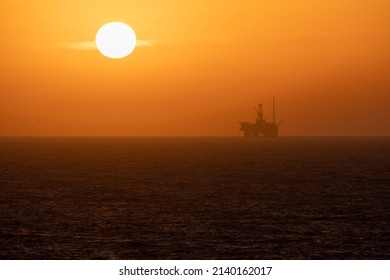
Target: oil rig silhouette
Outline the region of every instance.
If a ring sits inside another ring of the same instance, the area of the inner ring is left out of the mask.
[[[257,108],[253,107],[257,114],[256,121],[256,123],[244,122],[240,122],[241,125],[240,130],[244,132],[244,137],[278,137],[278,129],[279,125],[275,123],[275,98],[273,98],[273,121],[271,122],[267,122],[264,117],[263,114],[262,104],[259,104]]]

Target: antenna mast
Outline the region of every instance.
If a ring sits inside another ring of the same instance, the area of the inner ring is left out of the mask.
[[[273,123],[275,126],[275,99],[273,96]]]

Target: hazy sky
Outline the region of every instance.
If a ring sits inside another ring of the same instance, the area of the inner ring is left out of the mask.
[[[255,121],[254,104],[263,103],[266,117],[271,120],[272,96],[277,100],[277,121],[283,120],[279,135],[390,135],[390,0],[244,0],[240,1],[218,0],[185,1],[181,0],[85,0],[56,1],[52,0],[13,0],[0,2],[0,135],[97,135],[160,136],[240,135],[238,121]],[[130,56],[120,60],[114,60],[104,57],[94,48],[93,41],[100,26],[111,21],[122,21],[133,27],[140,43]]]

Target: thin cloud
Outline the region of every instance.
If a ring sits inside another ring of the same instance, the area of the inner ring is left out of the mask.
[[[63,47],[70,48],[68,49],[83,50],[87,51],[90,50],[96,50],[97,48],[95,41],[87,41],[83,42],[72,42],[63,44]],[[169,41],[159,40],[137,40],[136,45],[136,47],[149,47],[154,46],[157,44],[168,42]]]
[[[97,49],[97,47],[95,41],[88,41],[84,42],[73,42],[64,44],[63,46],[71,49],[82,50],[93,50]]]

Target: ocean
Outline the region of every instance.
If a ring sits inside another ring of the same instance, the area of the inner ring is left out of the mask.
[[[273,139],[252,139],[236,137],[56,137],[1,137],[0,142],[0,259],[223,259],[390,259],[390,137],[281,137]]]

